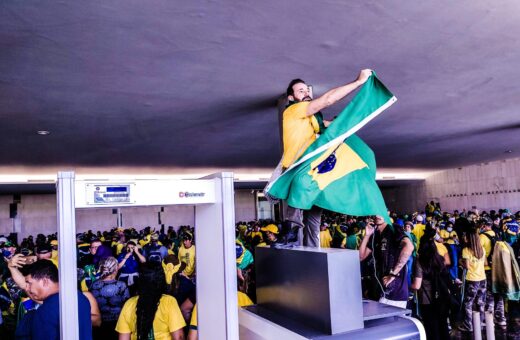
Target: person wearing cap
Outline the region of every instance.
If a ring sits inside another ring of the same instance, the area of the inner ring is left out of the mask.
[[[276,243],[278,243],[278,238],[279,230],[277,226],[273,224],[270,224],[266,226],[261,228],[260,230],[264,232],[266,236],[264,239],[267,245],[272,245]]]
[[[8,259],[12,257],[16,252],[17,248],[15,244],[12,242],[6,239],[4,243],[3,241],[3,247],[2,254],[4,258]]]
[[[193,235],[189,232],[185,232],[182,236],[182,243],[179,249],[178,256],[179,260],[185,263],[186,267],[183,272],[183,275],[187,277],[192,277],[195,273],[195,246],[193,243]]]
[[[46,244],[42,244],[37,247],[36,252],[36,256],[38,260],[50,260],[58,269],[58,259],[53,259],[52,256],[52,248],[50,245]]]
[[[427,225],[423,224],[423,216],[419,214],[415,217],[415,222],[416,222],[412,231],[412,233],[416,236],[417,242],[417,249],[419,248],[420,244],[420,240],[421,238],[424,234],[426,226]]]
[[[282,171],[288,170],[305,151],[319,136],[330,122],[323,119],[322,110],[342,99],[366,82],[372,74],[372,70],[365,69],[360,71],[356,80],[347,84],[330,90],[319,98],[313,99],[309,86],[302,79],[293,79],[289,84],[286,92],[289,103],[283,113],[282,125],[283,153],[281,163]],[[292,226],[291,234],[295,236],[299,234],[297,230],[303,228],[303,240],[297,241],[304,246],[316,247],[320,245],[319,237],[322,209],[314,205],[309,211],[287,205],[286,218]]]

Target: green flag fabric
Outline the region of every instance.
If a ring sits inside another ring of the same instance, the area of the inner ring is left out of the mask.
[[[286,200],[289,205],[295,208],[306,209],[316,206],[339,213],[357,216],[380,215],[390,222],[384,200],[375,180],[376,174],[376,164],[374,152],[354,133],[394,103],[397,99],[379,80],[373,73],[353,99],[329,126],[322,135],[313,142],[296,162],[277,178],[272,179],[264,191],[269,197]]]

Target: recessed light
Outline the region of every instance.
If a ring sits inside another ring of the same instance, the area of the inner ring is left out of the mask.
[[[49,135],[50,133],[50,131],[44,130],[41,130],[37,131],[37,134],[40,135]]]
[[[506,150],[505,153],[511,153],[514,151],[510,150]]]

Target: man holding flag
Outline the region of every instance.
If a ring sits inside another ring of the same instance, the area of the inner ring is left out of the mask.
[[[386,206],[375,180],[375,158],[371,149],[361,140],[354,133],[397,100],[376,77],[371,69],[364,69],[359,74],[357,79],[353,82],[330,90],[317,99],[312,99],[309,88],[301,79],[292,80],[287,90],[289,104],[283,113],[283,134],[284,154],[280,165],[282,173],[270,181],[265,191],[267,197],[286,200],[288,205],[286,217],[293,227],[303,228],[303,246],[319,247],[319,231],[322,208],[340,213],[359,216],[378,215],[389,221]],[[324,121],[320,112],[345,97],[363,84],[363,88],[333,122]]]

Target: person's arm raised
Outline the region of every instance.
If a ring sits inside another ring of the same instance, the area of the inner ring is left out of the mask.
[[[372,73],[372,70],[368,69],[364,69],[360,71],[357,79],[353,82],[330,90],[323,95],[311,101],[308,106],[307,112],[307,116],[311,116],[325,108],[326,108],[332,105],[345,97],[360,86],[365,83]]]

